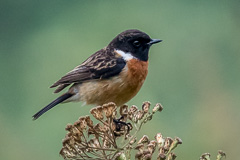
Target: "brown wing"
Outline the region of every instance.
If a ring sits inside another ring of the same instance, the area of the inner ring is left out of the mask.
[[[119,74],[126,64],[126,63],[122,58],[118,58],[112,55],[108,54],[102,50],[101,50],[90,57],[80,65],[76,67],[71,71],[69,72],[59,80],[53,84],[50,88],[52,88],[58,86],[58,87],[55,91],[55,93],[59,92],[63,89],[69,85],[73,83],[81,83],[88,80],[95,79],[106,79],[116,75]]]

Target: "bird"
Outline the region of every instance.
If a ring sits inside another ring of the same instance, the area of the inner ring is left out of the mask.
[[[43,114],[60,103],[73,102],[77,102],[81,101],[87,105],[102,105],[113,101],[118,106],[123,105],[131,99],[138,93],[144,82],[148,73],[148,68],[149,50],[152,45],[163,41],[159,39],[151,39],[148,34],[136,29],[129,29],[118,34],[107,46],[93,54],[82,63],[69,72],[53,84],[50,88],[57,87],[54,93],[58,93],[70,85],[68,91],[57,98],[38,112],[32,116],[34,121],[37,119]]]

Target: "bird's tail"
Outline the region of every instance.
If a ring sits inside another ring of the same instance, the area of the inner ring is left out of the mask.
[[[58,104],[73,96],[74,95],[70,93],[66,93],[64,94],[53,101],[45,107],[31,117],[33,117],[33,120],[35,120],[41,116],[43,114]]]

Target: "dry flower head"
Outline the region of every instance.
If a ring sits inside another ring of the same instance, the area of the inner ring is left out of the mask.
[[[162,105],[158,103],[154,106],[152,111],[150,113],[150,102],[144,102],[141,109],[134,105],[130,107],[125,105],[118,107],[113,103],[104,104],[103,106],[99,106],[95,107],[90,110],[91,115],[99,122],[95,124],[94,123],[90,116],[80,117],[73,125],[69,124],[66,127],[66,131],[68,131],[63,141],[63,146],[60,153],[65,159],[72,159],[83,160],[87,159],[96,160],[108,160],[115,159],[120,160],[125,158],[130,155],[130,151],[135,148],[136,152],[135,157],[137,159],[151,160],[153,156],[153,154],[157,149],[158,153],[158,159],[162,159],[166,160],[175,159],[176,155],[171,152],[182,141],[178,138],[173,139],[169,137],[165,138],[159,133],[155,136],[155,140],[151,140],[147,135],[142,136],[138,141],[136,136],[143,124],[147,123],[152,119],[154,114],[158,111],[162,111]]]

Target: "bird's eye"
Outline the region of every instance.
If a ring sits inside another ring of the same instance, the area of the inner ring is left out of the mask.
[[[141,45],[140,41],[137,40],[133,42],[133,44],[135,47],[139,47]]]

